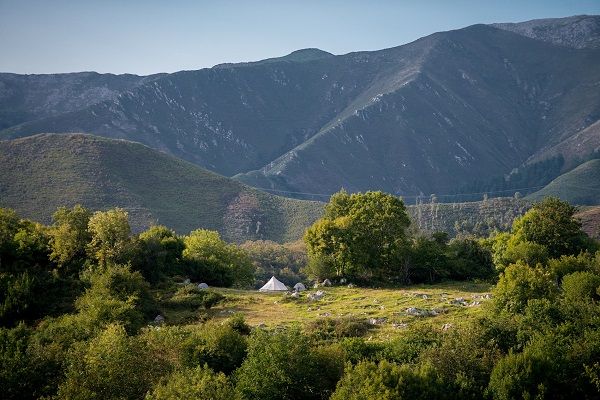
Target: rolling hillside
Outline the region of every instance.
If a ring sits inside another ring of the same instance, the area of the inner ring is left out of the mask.
[[[10,88],[6,76],[0,76],[0,115],[13,115],[4,119],[0,138],[8,139],[46,132],[81,132],[136,141],[254,186],[296,192],[329,194],[344,186],[349,191],[376,189],[407,196],[423,193],[447,193],[469,182],[510,173],[517,166],[562,154],[584,158],[599,142],[594,124],[600,120],[600,50],[596,45],[600,23],[598,15],[497,26],[477,25],[453,31],[437,33],[399,47],[335,56],[317,49],[304,49],[283,57],[248,63],[218,65],[213,68],[147,77],[99,75],[82,86],[71,83],[62,92],[59,83],[52,87],[66,99],[85,99],[68,106],[50,102],[53,98],[40,82],[54,81],[54,76],[11,76]],[[107,95],[85,97],[95,90]],[[25,115],[40,104],[41,111]],[[33,102],[31,107],[20,98]]]
[[[594,159],[586,162],[574,169],[558,177],[542,189],[527,197],[533,200],[538,200],[548,196],[552,196],[560,198],[573,204],[582,205],[600,205],[600,159]]]
[[[294,200],[263,193],[189,163],[156,151],[137,143],[78,134],[44,134],[0,143],[0,206],[14,208],[25,217],[49,223],[53,212],[60,206],[71,206],[78,203],[94,210],[119,206],[128,210],[134,229],[138,231],[156,223],[166,225],[183,234],[200,227],[219,231],[226,240],[269,239],[279,241],[295,240],[301,236],[304,228],[321,215],[322,203]]]

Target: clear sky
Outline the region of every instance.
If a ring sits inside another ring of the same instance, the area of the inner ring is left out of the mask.
[[[478,23],[523,21],[536,18],[559,17],[581,14],[600,14],[600,0],[361,0],[297,0],[198,1],[186,0],[71,0],[0,0],[0,72],[41,73],[87,71],[146,74],[209,67],[219,63],[257,60],[282,55],[301,48],[315,47],[337,54],[397,46],[434,32],[458,28]]]

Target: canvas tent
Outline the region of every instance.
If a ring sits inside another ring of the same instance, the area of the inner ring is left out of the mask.
[[[264,286],[259,289],[259,291],[263,292],[282,291],[287,291],[288,289],[283,283],[278,280],[273,276]]]
[[[197,285],[198,289],[203,290],[203,289],[207,289],[210,287],[205,283],[204,282]]]
[[[303,283],[299,282],[294,286],[294,290],[298,291],[305,291],[306,289],[305,285]]]

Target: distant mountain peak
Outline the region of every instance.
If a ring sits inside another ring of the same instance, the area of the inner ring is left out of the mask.
[[[586,48],[591,48],[595,49],[600,48],[600,15],[577,15],[564,18],[558,18],[538,19],[516,23],[499,23],[491,24],[493,27],[513,32],[530,38],[552,43],[552,44],[581,49]]]
[[[252,62],[230,63],[226,63],[217,65],[213,68],[227,68],[245,66],[252,66],[283,62],[306,62],[329,58],[335,56],[331,53],[317,48],[308,48],[296,50],[284,56],[271,58]]]

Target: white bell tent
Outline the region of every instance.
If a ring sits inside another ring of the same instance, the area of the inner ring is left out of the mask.
[[[283,283],[278,280],[273,276],[264,286],[259,289],[259,291],[264,292],[284,291],[288,291],[288,288]]]

